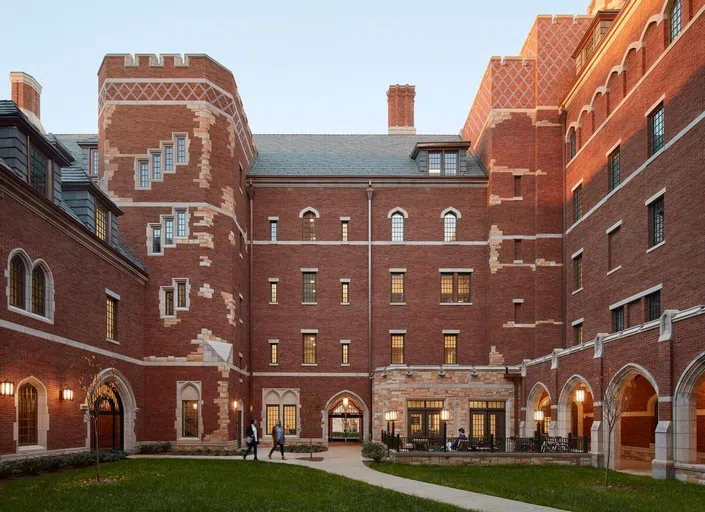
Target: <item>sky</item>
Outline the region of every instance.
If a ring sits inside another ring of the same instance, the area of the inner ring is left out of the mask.
[[[10,98],[9,71],[29,72],[42,86],[42,124],[52,133],[97,133],[97,72],[105,53],[207,53],[234,73],[253,133],[385,133],[387,126],[386,90],[390,84],[405,83],[416,85],[415,122],[418,133],[458,133],[463,125],[490,57],[517,55],[537,14],[585,14],[589,0],[469,0],[459,1],[377,0],[332,1],[288,0],[246,1],[122,0],[118,2],[66,0],[31,0],[7,3],[2,8],[5,20],[26,20],[3,24],[4,49],[0,53],[0,99]]]

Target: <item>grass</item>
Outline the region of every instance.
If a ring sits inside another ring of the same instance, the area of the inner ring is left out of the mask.
[[[553,466],[481,466],[448,467],[442,466],[415,466],[385,463],[370,466],[378,471],[420,481],[541,505],[577,512],[639,512],[656,511],[660,512],[675,511],[681,512],[705,510],[705,486],[684,483],[673,480],[655,480],[649,477],[610,472],[610,489],[604,489],[604,470],[587,467]]]
[[[98,485],[94,483],[94,468],[86,468],[21,479],[0,481],[0,510],[25,511],[77,512],[82,511],[123,511],[130,512],[161,511],[306,511],[432,511],[455,512],[457,508],[405,495],[313,469],[290,465],[227,460],[137,459],[102,465],[102,477],[114,481]]]

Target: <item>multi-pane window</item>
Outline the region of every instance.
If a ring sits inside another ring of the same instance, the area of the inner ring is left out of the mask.
[[[409,417],[408,426],[408,435],[411,437],[437,437],[440,435],[441,419],[441,412],[444,407],[444,400],[407,400],[407,408]]]
[[[344,243],[348,241],[348,232],[349,222],[347,221],[341,221],[341,239]]]
[[[342,355],[341,360],[341,364],[345,365],[349,365],[349,345],[348,343],[344,343],[342,344],[341,345]]]
[[[577,142],[576,139],[576,131],[573,127],[570,132],[569,137],[569,160],[575,157],[576,151]]]
[[[574,189],[573,194],[573,205],[574,221],[576,222],[582,218],[583,214],[583,192],[582,183]]]
[[[302,220],[302,240],[307,241],[316,241],[316,228],[315,223],[316,217],[314,213],[309,211],[304,214]]]
[[[346,304],[350,302],[349,290],[350,292],[350,283],[348,282],[342,282],[341,285],[341,303]]]
[[[164,219],[164,235],[165,233],[164,242],[165,245],[174,245],[174,219],[170,217]]]
[[[174,316],[174,291],[171,287],[167,289],[164,289],[164,316]]]
[[[428,175],[440,175],[442,170],[444,175],[449,176],[454,176],[457,174],[458,164],[458,155],[457,151],[428,151]]]
[[[438,151],[428,152],[428,173],[431,175],[440,175],[441,171],[442,152]]]
[[[656,320],[660,317],[661,313],[661,305],[660,290],[650,294],[645,297],[646,301],[646,321]]]
[[[284,418],[283,425],[284,435],[297,435],[296,424],[297,406],[293,404],[288,404],[283,406],[283,414]]]
[[[303,364],[316,364],[316,334],[303,334]]]
[[[270,303],[277,303],[278,301],[278,282],[274,281],[270,281]]]
[[[34,268],[32,275],[32,312],[45,317],[45,305],[46,283],[46,278],[43,270],[38,266]]]
[[[177,163],[186,163],[186,139],[183,137],[176,137],[177,151]]]
[[[444,364],[457,364],[457,334],[444,334]]]
[[[149,166],[148,161],[144,160],[140,160],[138,163],[139,167],[139,177],[140,187],[145,188],[149,186]]]
[[[99,154],[97,149],[93,149],[90,151],[91,159],[91,175],[95,176],[98,174],[99,158]]]
[[[681,0],[674,0],[674,1],[671,7],[669,19],[670,37],[671,42],[675,40],[680,33],[682,29],[682,4]]]
[[[578,290],[583,288],[583,278],[582,257],[582,253],[573,258],[574,283],[574,290]]]
[[[620,183],[620,147],[618,146],[609,156],[608,160],[609,178],[609,189],[612,190],[616,188]]]
[[[270,240],[273,241],[277,241],[277,222],[276,220],[272,220],[271,222],[270,220]]]
[[[161,228],[161,225],[155,225],[151,227],[152,237],[152,253],[158,254],[162,252]]]
[[[106,337],[110,339],[115,340],[117,337],[118,301],[114,298],[110,296],[106,296]]]
[[[266,407],[266,433],[270,434],[276,425],[279,420],[279,405],[272,405],[268,404]]]
[[[619,260],[618,254],[616,254],[616,248],[620,235],[621,227],[617,227],[608,233],[608,270],[612,270],[612,269],[617,267],[619,265],[616,264]]]
[[[18,432],[18,445],[23,446],[34,445],[38,444],[38,393],[36,388],[30,384],[23,384],[18,391]]]
[[[652,247],[664,241],[665,237],[664,222],[664,196],[661,196],[649,205],[649,246]]]
[[[198,400],[182,400],[182,437],[189,437],[193,438],[198,437]]]
[[[457,216],[453,213],[447,213],[444,217],[444,239],[446,242],[451,241],[457,241]]]
[[[624,330],[625,326],[625,307],[621,306],[613,310],[613,322],[614,332],[618,332]]]
[[[573,326],[574,334],[574,345],[578,345],[583,343],[583,324],[582,322]]]
[[[13,306],[24,309],[25,307],[25,264],[20,256],[16,256],[11,260],[10,269],[10,304]]]
[[[441,295],[440,299],[441,303],[471,303],[470,282],[470,273],[466,272],[459,272],[445,273],[441,273]]]
[[[458,155],[457,152],[444,152],[444,174],[447,176],[453,176],[457,174],[457,159]]]
[[[161,159],[161,153],[152,153],[152,178],[158,180],[162,178]]]
[[[302,274],[303,278],[303,303],[316,303],[316,272],[305,272]]]
[[[404,303],[405,299],[404,288],[404,273],[391,273],[391,297],[390,302],[395,303]]]
[[[106,241],[108,236],[107,224],[107,212],[102,208],[96,205],[95,214],[95,231],[97,236],[102,240]]]
[[[521,176],[517,175],[518,176],[514,176],[513,180],[514,188],[514,197],[522,197],[521,188]]]
[[[169,145],[164,147],[164,168],[165,172],[173,172],[173,146]]]
[[[391,240],[395,242],[399,242],[404,241],[404,217],[400,212],[395,212],[391,217],[391,227],[392,233]]]
[[[187,308],[187,296],[186,298],[187,290],[187,285],[185,281],[177,281],[176,285],[177,289],[177,308]]]
[[[31,147],[30,156],[30,170],[31,186],[38,192],[47,197],[47,186],[48,164],[47,158],[33,147]]]
[[[278,357],[279,353],[278,348],[278,343],[272,342],[270,344],[270,364],[273,365],[277,365],[278,363]]]
[[[649,135],[650,149],[649,154],[652,155],[664,147],[664,111],[662,103],[648,116],[649,126]]]
[[[176,210],[177,233],[177,237],[181,238],[186,237],[186,210]]]
[[[391,334],[391,364],[404,364],[404,342],[405,334]]]

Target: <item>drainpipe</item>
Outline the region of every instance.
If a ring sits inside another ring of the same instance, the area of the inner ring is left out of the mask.
[[[253,237],[253,202],[255,191],[251,178],[247,189],[247,193],[249,200],[249,266],[249,274],[248,279],[249,283],[248,290],[248,362],[250,375],[249,376],[249,417],[252,417],[253,398],[254,392],[252,337],[253,333],[252,308],[253,263],[253,258],[254,244],[252,243]]]
[[[559,111],[561,125],[562,169],[561,167],[562,184],[562,202],[563,206],[561,210],[562,253],[562,287],[561,291],[562,305],[562,314],[561,347],[567,348],[566,324],[567,308],[567,298],[566,289],[567,283],[566,279],[567,273],[567,266],[566,255],[567,245],[566,241],[565,208],[567,199],[566,190],[566,146],[565,142],[566,120],[566,113],[562,106]]]
[[[373,399],[373,370],[372,347],[372,252],[371,254],[372,228],[371,214],[372,208],[372,199],[374,192],[371,180],[369,180],[367,189],[368,209],[368,239],[367,241],[368,251],[368,320],[367,324],[368,348],[368,366],[370,398],[370,411],[369,424],[370,440],[374,437],[372,432],[373,424],[374,404]]]

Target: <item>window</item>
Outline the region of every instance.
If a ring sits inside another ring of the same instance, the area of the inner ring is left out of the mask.
[[[273,241],[277,241],[277,222],[277,220],[270,221],[270,240]]]
[[[164,291],[164,316],[174,316],[174,292],[173,288],[165,288]]]
[[[349,221],[341,221],[341,238],[343,242],[347,242],[348,240],[348,231]]]
[[[297,435],[296,424],[297,406],[292,404],[290,405],[283,405],[283,412],[284,418],[283,427],[285,435]]]
[[[164,168],[165,172],[173,172],[173,146],[169,145],[164,147]]]
[[[274,281],[270,282],[270,303],[277,303],[278,301],[278,282]]]
[[[390,302],[395,303],[405,303],[404,288],[404,273],[391,273],[391,297]]]
[[[11,260],[10,269],[10,304],[21,309],[25,309],[25,281],[26,271],[25,264],[21,256],[17,255]]]
[[[574,223],[582,218],[583,214],[583,203],[582,205],[583,198],[583,194],[582,183],[574,189],[573,194]]]
[[[569,134],[569,161],[573,158],[575,157],[576,151],[576,129],[572,128]]]
[[[620,237],[621,227],[618,226],[608,233],[608,270],[612,270],[618,266],[617,263],[619,260],[616,249],[618,244],[617,243]]]
[[[90,150],[91,162],[91,175],[93,176],[97,176],[98,174],[99,160],[99,154],[97,149],[92,149]]]
[[[45,196],[48,196],[47,183],[48,167],[49,161],[43,154],[31,146],[30,149],[30,184],[36,191]]]
[[[391,217],[392,241],[397,242],[404,241],[404,216],[398,212],[394,212]]]
[[[95,214],[95,232],[98,238],[106,242],[108,237],[108,232],[107,213],[104,209],[96,205]]]
[[[649,155],[653,155],[664,147],[664,113],[663,104],[661,104],[648,116],[649,132]]]
[[[445,176],[454,176],[457,174],[458,164],[458,151],[428,151],[428,175],[440,175],[442,169]]]
[[[155,225],[151,227],[152,235],[152,254],[158,254],[162,253],[161,229],[161,225]]]
[[[43,270],[38,266],[34,268],[32,275],[32,312],[42,316],[46,316],[45,297],[46,299],[46,278]]]
[[[309,212],[304,213],[302,220],[302,240],[307,241],[316,241],[316,235],[315,222],[316,218],[314,213],[309,211]]]
[[[625,329],[625,309],[623,305],[613,310],[613,322],[614,332],[619,332]]]
[[[445,304],[454,303],[471,303],[470,284],[470,272],[457,272],[449,273],[443,272],[441,275],[441,296],[440,301]]]
[[[444,364],[451,365],[457,364],[457,334],[444,334]]]
[[[350,282],[342,282],[341,285],[341,303],[345,304],[349,304],[350,300],[349,293]]]
[[[182,238],[186,237],[186,210],[176,210],[177,233],[177,237]]]
[[[316,364],[316,334],[303,334],[303,364]]]
[[[472,439],[483,438],[487,435],[492,435],[496,438],[505,436],[506,406],[506,402],[500,401],[480,401],[474,400],[469,402],[469,408],[470,428],[469,437]]]
[[[670,42],[674,41],[680,33],[682,29],[682,4],[681,0],[674,0],[673,4],[672,4],[669,16]]]
[[[266,429],[265,434],[270,434],[276,425],[279,420],[279,405],[269,405],[269,403],[266,407]]]
[[[664,241],[665,240],[664,227],[664,196],[661,196],[649,205],[649,246],[652,247]]]
[[[583,343],[583,323],[581,322],[573,326],[574,334],[574,345],[578,345]]]
[[[242,257],[242,253],[247,251],[247,247],[244,236],[241,232],[239,235],[240,245],[240,254]]]
[[[303,272],[303,303],[310,304],[316,304],[316,272]]]
[[[278,365],[278,342],[270,342],[270,365]]]
[[[574,290],[579,290],[583,288],[583,280],[582,257],[582,253],[573,258],[574,283]]]
[[[521,308],[523,301],[515,300],[513,301],[514,309],[514,325],[521,324],[521,319],[522,317],[521,312]]]
[[[110,296],[106,296],[106,338],[113,340],[117,339],[118,332],[117,331],[118,307],[118,302],[115,298]]]
[[[514,242],[514,254],[513,261],[518,262],[523,261],[522,254],[522,240],[520,239],[515,239]]]
[[[342,353],[341,364],[344,365],[349,365],[349,344],[347,343],[342,343],[341,345]]]
[[[35,387],[28,383],[21,386],[18,391],[18,446],[29,446],[38,444],[38,393]]]
[[[177,308],[183,309],[187,308],[187,283],[184,281],[176,281],[177,295]]]
[[[148,169],[149,165],[147,160],[141,160],[138,162],[139,168],[139,179],[140,187],[145,188],[149,186],[149,178]]]
[[[609,156],[608,160],[609,178],[609,191],[614,190],[620,183],[620,150],[619,145]]]
[[[152,153],[152,178],[156,180],[162,179],[161,160],[161,153]]]
[[[514,186],[514,197],[522,197],[521,186],[521,176],[514,176],[513,182]]]
[[[661,305],[660,290],[650,294],[645,297],[646,301],[646,322],[659,319],[661,312]]]
[[[444,406],[444,400],[407,400],[407,406],[409,417],[409,431],[408,433],[409,437],[438,437],[441,432],[441,411]]]
[[[405,334],[391,334],[391,364],[404,364],[404,342]]]
[[[457,216],[453,213],[447,213],[444,217],[444,239],[446,242],[451,241],[457,241]]]
[[[182,437],[187,438],[193,438],[198,437],[198,400],[182,400]]]
[[[440,175],[441,171],[442,152],[438,151],[428,152],[428,171],[429,175]]]
[[[447,176],[453,176],[457,174],[457,156],[458,156],[457,152],[449,152],[444,154],[444,174]]]
[[[164,226],[165,236],[164,245],[174,245],[174,219],[170,217],[164,219]]]
[[[185,137],[176,137],[177,153],[177,163],[186,163],[186,141]]]

